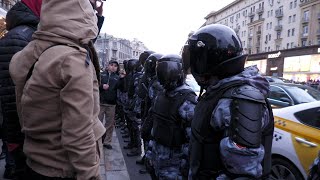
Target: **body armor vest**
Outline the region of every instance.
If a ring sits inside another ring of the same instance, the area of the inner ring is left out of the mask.
[[[193,90],[185,89],[178,92],[172,97],[170,97],[164,93],[160,94],[157,98],[153,108],[154,123],[153,124],[153,135],[156,141],[161,144],[170,147],[178,147],[187,142],[185,134],[185,126],[182,121],[178,111],[181,105],[190,97],[195,97]]]
[[[193,175],[193,179],[201,180],[204,179],[208,180],[210,179],[214,179],[218,176],[220,172],[225,170],[220,158],[220,142],[226,135],[227,137],[226,131],[216,131],[211,127],[210,122],[213,110],[217,105],[219,101],[224,95],[227,90],[233,89],[238,87],[244,85],[244,83],[240,81],[232,82],[222,85],[219,89],[206,93],[202,96],[195,109],[194,119],[193,119],[191,127],[192,127],[191,144],[191,152],[190,167]],[[262,138],[261,143],[266,149],[271,149],[273,128],[273,118],[272,111],[270,105],[266,101],[270,114],[270,120],[269,124],[262,134]],[[263,166],[264,176],[270,172],[271,162],[271,152],[266,151],[262,166]]]

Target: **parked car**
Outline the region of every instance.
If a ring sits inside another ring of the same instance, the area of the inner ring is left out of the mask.
[[[320,149],[320,101],[316,101],[314,102],[306,103],[279,109],[275,109],[273,110],[275,121],[275,127],[272,148],[272,168],[271,179],[277,179],[300,180],[307,178],[308,171],[314,160],[318,156],[318,152]]]
[[[271,76],[263,76],[269,81],[267,82],[274,83],[283,83],[285,82],[281,79],[277,77]]]
[[[299,104],[311,102],[318,101],[320,100],[320,91],[317,90],[308,86],[298,84],[284,83],[270,83],[270,91],[268,97],[269,102],[270,102],[273,108],[280,108]]]

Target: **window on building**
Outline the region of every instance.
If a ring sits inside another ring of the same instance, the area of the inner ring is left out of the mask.
[[[295,30],[295,28],[293,28],[291,32],[292,32],[291,36],[294,36]]]
[[[308,25],[304,26],[303,27],[303,35],[308,35]]]
[[[306,40],[303,40],[301,41],[302,47],[306,46],[307,42]]]
[[[253,12],[255,12],[255,6],[253,6]]]
[[[292,9],[293,7],[293,2],[290,2],[290,6],[289,9]]]
[[[260,53],[260,48],[257,47],[256,49],[256,53]]]
[[[267,47],[265,47],[265,52],[267,52]]]
[[[298,7],[297,6],[297,0],[294,0],[294,8]]]
[[[244,21],[242,21],[242,26],[244,26]]]
[[[278,45],[276,45],[276,50],[280,50],[280,46]]]
[[[244,40],[243,42],[243,46],[246,46],[246,42]]]
[[[287,35],[287,37],[290,37],[290,30],[289,28]]]
[[[266,30],[270,29],[269,28],[269,23],[267,23]]]
[[[296,18],[296,14],[295,13],[292,17],[292,22],[295,22]]]
[[[272,22],[270,22],[270,28],[268,29],[272,29]]]
[[[251,49],[249,49],[248,52],[248,54],[251,54]]]
[[[270,15],[270,11],[267,12],[267,17],[271,16]]]
[[[262,14],[259,14],[258,19],[261,20],[262,20]]]
[[[254,19],[252,16],[250,19],[250,23],[252,23]]]
[[[289,43],[287,43],[287,49],[289,49]]]
[[[320,37],[318,40],[318,45],[320,45]]]
[[[294,49],[294,43],[292,41],[290,45],[292,49],[293,47]]]
[[[277,39],[280,39],[281,37],[281,32],[277,32]]]
[[[266,41],[265,41],[267,44],[268,40],[268,35],[266,35]]]
[[[293,16],[289,16],[288,23],[291,23],[292,17]]]
[[[308,21],[309,19],[309,10],[305,11],[304,10],[303,16],[303,20]]]
[[[270,11],[270,16],[273,16],[273,10]]]
[[[270,51],[270,47],[268,47],[268,51]]]
[[[116,50],[112,50],[112,57],[116,58],[116,55],[117,51]]]
[[[278,25],[282,25],[282,19],[278,19]]]
[[[271,34],[269,34],[269,41],[271,41]]]

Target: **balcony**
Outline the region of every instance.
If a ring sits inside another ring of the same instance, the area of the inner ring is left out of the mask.
[[[249,12],[248,15],[250,17],[252,17],[256,14],[253,12]]]
[[[276,44],[281,44],[282,40],[282,38],[278,37],[280,38],[276,38],[275,41]]]
[[[113,45],[112,50],[113,50],[117,51],[118,49],[118,47],[114,46]]]
[[[275,17],[278,18],[282,18],[283,16],[283,10],[279,9],[278,8],[275,12]]]
[[[308,33],[301,33],[301,38],[303,39],[307,39],[308,37]]]
[[[304,17],[301,19],[301,23],[304,24],[305,24],[309,23],[309,18],[308,17]]]
[[[276,25],[275,27],[275,31],[282,31],[282,25]]]
[[[262,43],[258,42],[254,45],[256,45],[256,47],[260,47],[260,44]]]
[[[264,8],[260,8],[258,9],[257,9],[256,13],[258,14],[262,14],[264,12]]]

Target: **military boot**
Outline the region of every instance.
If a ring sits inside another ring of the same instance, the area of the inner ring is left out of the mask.
[[[127,154],[128,157],[140,156],[141,154],[141,147],[138,148],[136,147],[132,149],[133,150],[128,153]]]

